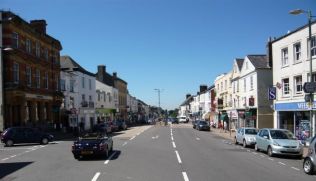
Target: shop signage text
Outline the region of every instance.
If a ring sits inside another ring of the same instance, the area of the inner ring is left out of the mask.
[[[310,110],[310,108],[309,103],[305,102],[296,102],[292,103],[279,103],[275,104],[275,110],[278,111],[296,110]],[[313,102],[312,109],[316,109],[316,102]]]

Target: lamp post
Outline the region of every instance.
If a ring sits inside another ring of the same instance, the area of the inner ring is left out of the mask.
[[[160,93],[163,91],[161,89],[157,88],[153,90],[157,91],[158,95],[158,113],[160,117]]]
[[[311,31],[312,17],[316,17],[314,16],[312,16],[312,14],[310,10],[306,11],[301,9],[298,9],[288,12],[293,15],[306,14],[308,15],[308,19],[309,37],[309,56],[310,68],[309,75],[310,73],[309,82],[312,82],[312,38]],[[310,121],[311,129],[314,127],[312,125],[313,121],[313,111],[312,113],[313,106],[313,98],[314,100],[313,95],[314,97],[313,93],[309,93],[309,97],[310,111]],[[309,131],[314,134],[314,130]],[[311,134],[310,135],[311,137]]]

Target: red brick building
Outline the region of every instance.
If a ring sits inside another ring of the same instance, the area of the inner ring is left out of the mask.
[[[59,110],[62,98],[62,95],[59,91],[59,87],[60,67],[59,58],[62,47],[60,42],[52,37],[46,34],[46,20],[34,20],[29,23],[11,12],[3,10],[2,15],[4,19],[11,19],[8,21],[3,21],[2,25],[3,35],[2,33],[3,43],[3,47],[9,47],[14,50],[8,51],[3,51],[3,72],[4,110],[4,124],[5,128],[12,126],[19,126],[24,125],[31,126],[46,127],[50,125],[55,125],[59,128],[60,122]]]

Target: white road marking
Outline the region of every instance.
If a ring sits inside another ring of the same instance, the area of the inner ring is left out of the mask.
[[[249,148],[247,151],[248,152],[250,152]]]
[[[129,139],[131,140],[135,139],[135,137],[137,136],[133,136],[133,137]]]
[[[109,163],[109,162],[116,153],[117,152],[113,152],[104,163],[105,165]]]
[[[256,155],[259,153],[253,152],[252,153]]]
[[[274,159],[270,158],[268,158],[269,160],[274,161]]]
[[[179,163],[181,164],[182,163],[181,159],[177,150],[175,152]]]
[[[128,143],[126,142],[125,142],[121,145],[124,146]]]
[[[196,140],[200,140],[201,139],[197,137]]]
[[[259,155],[263,158],[266,156],[263,155]]]
[[[171,140],[174,141],[173,135],[172,137],[171,135]]]
[[[280,164],[285,166],[286,164],[281,162],[277,162]]]
[[[185,181],[189,181],[189,179],[186,172],[182,172],[182,173],[184,180]]]
[[[295,170],[299,171],[301,170],[295,167],[290,167]]]
[[[31,150],[27,150],[29,151],[25,151],[25,153],[31,152]]]
[[[173,136],[173,133],[171,131],[171,136]]]
[[[10,158],[13,158],[17,156],[18,155],[14,155],[10,156]]]
[[[175,142],[173,140],[172,145],[173,143],[173,148],[176,148]]]
[[[3,159],[1,160],[3,161],[8,160],[10,158],[5,158]]]
[[[102,173],[98,172],[94,175],[94,176],[91,181],[96,181],[100,175]]]

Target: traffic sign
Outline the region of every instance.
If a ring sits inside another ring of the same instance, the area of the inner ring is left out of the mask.
[[[269,97],[269,100],[275,100],[276,98],[276,87],[269,87],[268,93]]]
[[[303,86],[303,89],[305,93],[312,93],[316,92],[316,82],[305,82]]]

